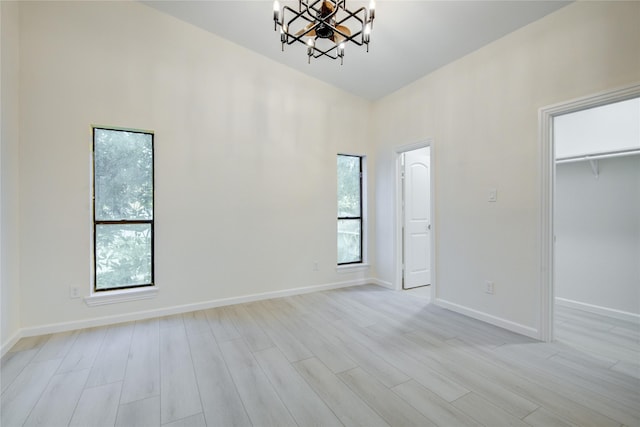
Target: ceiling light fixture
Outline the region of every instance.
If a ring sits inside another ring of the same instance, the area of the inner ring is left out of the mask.
[[[282,9],[278,0],[274,0],[273,9],[274,31],[280,29],[280,38],[283,52],[285,44],[290,45],[298,42],[306,45],[307,49],[308,62],[324,56],[334,59],[339,59],[342,65],[347,42],[351,42],[359,46],[365,46],[368,52],[371,32],[375,15],[375,1],[371,0],[368,8],[362,7],[352,12],[346,8],[346,0],[298,0],[298,11],[285,5]]]

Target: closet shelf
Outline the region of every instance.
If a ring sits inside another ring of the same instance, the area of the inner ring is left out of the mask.
[[[640,148],[638,149],[627,149],[598,153],[590,155],[572,156],[556,159],[556,164],[568,163],[573,162],[589,161],[593,173],[596,180],[599,176],[599,164],[598,160],[608,158],[621,157],[640,154]]]
[[[556,159],[556,164],[565,163],[582,161],[593,160],[597,160],[607,158],[620,157],[633,155],[640,154],[640,148],[635,148],[631,149],[616,150],[610,151],[585,155],[562,157]]]

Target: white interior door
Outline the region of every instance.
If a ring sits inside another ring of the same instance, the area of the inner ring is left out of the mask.
[[[430,147],[425,147],[404,153],[404,177],[403,184],[404,206],[404,246],[403,250],[404,272],[403,288],[408,289],[431,284],[431,260],[430,251],[431,247],[430,188]]]

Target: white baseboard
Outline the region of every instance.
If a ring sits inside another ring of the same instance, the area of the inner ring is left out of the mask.
[[[7,343],[2,345],[2,356],[21,338],[68,331],[92,327],[105,326],[118,323],[141,320],[157,317],[184,313],[217,307],[295,295],[374,283],[376,283],[376,279],[358,279],[354,280],[275,291],[207,301],[203,302],[169,307],[125,314],[101,317],[76,321],[64,322],[20,329]]]
[[[447,309],[467,316],[502,328],[534,339],[540,339],[538,330],[534,328],[514,322],[482,312],[454,303],[448,301],[437,297],[433,302],[436,305]]]
[[[21,330],[18,330],[16,333],[5,342],[1,344],[0,351],[0,355],[3,356],[15,345],[22,336],[21,334]]]
[[[568,299],[556,297],[555,302],[557,305],[580,310],[601,315],[635,323],[640,322],[640,314],[633,313],[601,306],[586,303]]]
[[[378,279],[377,278],[375,279],[370,279],[369,282],[392,290],[396,290],[395,289],[392,283]]]

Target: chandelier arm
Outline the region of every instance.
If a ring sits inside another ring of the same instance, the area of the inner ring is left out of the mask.
[[[366,44],[361,42],[356,38],[363,32],[359,31],[359,32],[345,38],[341,43],[351,42],[355,44],[360,47],[364,46]],[[308,47],[308,43],[301,38],[305,35],[296,36],[289,34],[289,38],[286,43],[286,44],[290,46],[297,42],[298,42]],[[330,50],[337,48],[337,43],[335,47],[334,45]],[[316,46],[315,50],[319,50]]]
[[[334,27],[331,27],[334,32],[337,33],[345,39],[345,40],[342,41],[350,41],[352,37],[352,36],[352,35],[348,35],[337,28],[337,25],[334,29]],[[358,31],[357,33],[353,35],[353,36],[354,37],[359,34],[363,32],[362,31]]]
[[[331,48],[326,50],[321,50],[317,48],[314,47],[314,54],[312,58],[317,59],[323,56],[326,56],[332,59],[338,59],[339,56],[337,54],[333,55],[331,55],[331,51],[336,50],[337,52],[337,47],[335,46]]]
[[[314,26],[307,31],[305,33],[318,27],[321,22],[344,37],[348,37],[337,28],[337,26],[352,18],[356,20],[360,23],[363,29],[366,24],[365,19],[357,16],[360,12],[366,17],[366,7],[361,7],[354,12],[350,11],[345,8],[346,1],[342,0],[337,1],[333,12],[326,17],[318,21],[317,17],[312,19],[305,15],[305,13],[313,16],[309,10],[309,5],[299,0],[299,4],[304,4],[307,10],[303,11],[297,11],[286,5],[283,8],[283,23],[284,21],[284,11],[287,10],[294,15],[287,23],[287,29],[295,21],[300,18],[301,18],[310,23],[317,22]],[[335,25],[332,25],[329,18],[336,16],[338,7],[342,4],[343,11],[347,16],[339,20],[336,17],[336,21]],[[325,0],[317,0],[311,5],[311,9],[317,13],[321,12],[315,9],[314,5]],[[360,34],[363,31],[359,31]]]
[[[287,45],[291,45],[297,41],[301,43],[306,45],[306,42],[301,38],[306,36],[310,31],[315,31],[319,24],[317,23],[299,35],[296,35],[289,32],[290,25],[299,19],[302,19],[309,23],[313,23],[316,21],[310,19],[306,16],[304,11],[299,12],[285,5],[283,9],[283,24],[285,15],[284,11],[287,10],[294,15],[286,24],[286,30],[282,29],[287,36]]]
[[[330,21],[331,23],[331,18],[333,18],[337,15],[338,9],[337,7],[334,7],[334,9],[330,14],[323,18],[320,19],[326,24],[330,26],[331,26]]]
[[[283,11],[282,15],[283,15],[282,23],[284,23],[284,17],[285,13],[283,12],[288,11],[290,12],[295,16],[289,20],[287,24],[287,27],[296,20],[300,18],[304,19],[308,22],[315,22],[315,18],[314,20],[310,19],[306,16],[304,11],[299,12],[286,5],[283,7]]]
[[[309,28],[303,33],[299,35],[296,35],[289,32],[288,27],[285,33],[288,36],[286,41],[287,45],[291,45],[295,43],[296,42],[298,42],[302,44],[307,45],[307,42],[301,38],[306,37],[308,33],[315,30],[318,26],[318,24],[315,25]],[[294,20],[290,20],[288,25],[290,25],[290,23]]]
[[[287,45],[291,45],[295,43],[296,42],[298,42],[305,45],[306,46],[308,46],[306,41],[305,41],[300,38],[305,36],[303,35],[299,36],[289,35],[291,39],[290,42],[288,39],[287,41]]]
[[[287,31],[285,32],[292,40],[293,41],[287,43],[290,45],[294,43],[292,42],[298,41],[304,44],[307,42],[303,40],[302,37],[312,37],[307,35],[310,32],[315,30],[317,26],[314,26],[309,28],[305,31],[299,35],[292,34]]]
[[[365,44],[361,42],[355,37],[358,37],[361,33],[362,35],[362,31],[358,31],[358,32],[352,35],[345,38],[342,42],[342,43],[351,42],[357,45],[358,46],[362,46]]]
[[[350,36],[347,36],[338,29],[336,28],[334,30],[344,37],[347,37],[345,41],[349,41],[353,42],[359,46],[363,46],[365,43],[356,41],[356,37],[363,33],[367,22],[356,14],[362,12],[366,18],[366,8],[362,7],[354,12],[346,10],[347,16],[343,19],[336,23],[336,27],[345,22],[352,18],[356,20],[360,23],[361,30],[358,31]]]
[[[306,13],[310,16],[314,17],[314,23],[316,20],[334,29],[331,23],[331,19],[335,17],[337,18],[337,14],[341,4],[342,4],[342,11],[348,12],[345,7],[345,0],[337,0],[333,2],[334,6],[333,10],[327,15],[323,17],[319,17],[322,13],[322,9],[317,9],[316,6],[319,2],[323,6],[326,0],[315,0],[310,7],[307,1],[304,4],[306,8]],[[312,22],[305,16],[303,16],[304,12],[301,12],[302,16],[310,22]],[[361,9],[366,10],[363,6],[358,11],[358,13]],[[312,14],[309,8],[316,13]],[[299,4],[303,4],[301,0],[299,0]]]
[[[306,36],[303,34],[296,36],[292,34],[287,33],[289,37],[287,40],[287,45],[290,46],[296,42],[298,42],[306,46],[308,46],[306,41],[301,38]],[[363,43],[356,38],[363,33],[359,30],[358,32],[349,36],[345,37],[342,43],[351,42],[359,46],[363,46],[367,43]],[[329,49],[329,50],[336,49],[337,45]],[[316,47],[314,47],[314,50],[321,50]],[[308,30],[311,31],[311,28]],[[332,58],[335,59],[337,58]]]
[[[330,26],[333,31],[336,32],[346,39],[342,41],[344,42],[352,41],[359,46],[361,46],[365,43],[359,42],[354,38],[361,34],[362,34],[366,25],[365,19],[364,19],[356,15],[362,12],[366,18],[366,8],[362,7],[354,12],[348,11],[350,10],[343,9],[347,16],[340,20],[336,22],[335,26],[331,25]],[[344,33],[337,28],[340,25],[352,18],[359,22],[362,29],[358,31],[354,34],[349,36]]]
[[[324,3],[324,0],[315,0],[311,5],[311,6],[307,3],[309,2],[304,2],[305,10],[300,12],[302,14],[306,13],[311,16],[315,16],[322,11],[316,9],[315,6],[318,2]],[[299,0],[299,2],[300,8],[303,3],[302,0]],[[312,14],[310,10],[309,11],[310,7],[315,14]]]
[[[364,46],[366,44],[361,42],[356,38],[363,32],[359,31],[359,32],[345,38],[342,43],[351,42],[355,44],[360,47]],[[308,46],[307,42],[301,39],[305,35],[296,36],[289,34],[289,38],[286,43],[290,46],[297,42]],[[330,50],[336,49],[337,45],[329,49]],[[316,50],[321,50],[316,47],[313,48]]]
[[[356,15],[362,12],[366,19],[366,15],[367,9],[364,7],[362,7],[357,10],[353,12],[348,10],[349,9],[343,9],[343,10],[347,16],[343,19],[338,22],[336,22],[336,24],[340,24],[344,22],[350,18],[353,18],[359,21],[362,25],[363,26],[366,24],[365,19],[361,18]]]

